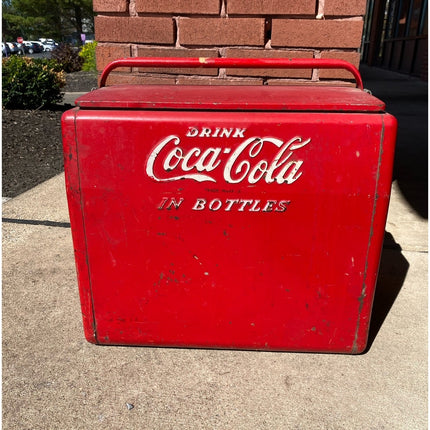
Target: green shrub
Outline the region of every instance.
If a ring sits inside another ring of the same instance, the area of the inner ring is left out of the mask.
[[[16,56],[12,56],[3,60],[2,81],[2,101],[3,107],[13,109],[35,109],[61,102],[63,95],[60,90],[65,84],[65,74],[60,68],[57,62],[49,59],[33,59],[26,57]]]
[[[68,73],[79,71],[81,70],[84,59],[79,56],[79,49],[75,48],[69,44],[62,43],[51,52],[51,58],[57,61],[65,72]]]
[[[92,71],[96,72],[97,71],[96,64],[96,49],[97,43],[95,40],[94,42],[88,43],[83,46],[79,54],[80,57],[84,59],[83,65],[82,66],[82,70],[85,71]]]

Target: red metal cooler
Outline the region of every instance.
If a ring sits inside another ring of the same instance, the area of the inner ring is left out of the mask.
[[[101,88],[78,98],[75,108],[65,113],[62,120],[66,182],[85,333],[89,342],[106,344],[359,353],[365,349],[388,208],[397,120],[383,111],[386,105],[363,90],[359,71],[347,62],[329,60],[165,58],[135,58],[115,61],[106,68],[101,77]],[[345,68],[354,74],[358,88],[329,86],[104,86],[109,71],[119,67],[160,67]]]

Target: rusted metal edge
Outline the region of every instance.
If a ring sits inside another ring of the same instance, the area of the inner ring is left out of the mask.
[[[377,193],[380,175],[380,169],[382,161],[383,150],[383,146],[385,131],[384,114],[381,114],[382,125],[381,131],[379,151],[377,169],[376,174],[374,198],[371,219],[369,236],[366,253],[365,263],[361,293],[358,298],[359,304],[357,321],[354,339],[351,351],[354,355],[358,353],[359,349],[357,344],[360,326],[361,315],[364,303],[364,300],[366,296],[367,284],[366,285],[368,270],[368,260],[372,241],[372,237],[374,233],[374,223],[377,205],[378,195]]]

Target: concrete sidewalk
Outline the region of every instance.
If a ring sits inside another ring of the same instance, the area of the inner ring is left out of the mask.
[[[3,204],[3,429],[344,429],[407,430],[427,428],[427,229],[425,188],[422,156],[428,135],[423,136],[427,121],[426,103],[417,108],[427,90],[427,84],[399,75],[370,69],[362,71],[365,86],[372,89],[375,95],[386,90],[399,120],[399,149],[403,158],[397,160],[385,242],[371,326],[369,347],[366,353],[358,356],[134,347],[101,347],[87,343],[83,337],[80,308],[64,185],[64,175],[60,175]],[[409,88],[404,94],[402,84]]]

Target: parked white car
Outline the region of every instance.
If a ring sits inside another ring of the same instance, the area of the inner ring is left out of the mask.
[[[55,47],[55,46],[50,44],[42,43],[45,52],[52,51]]]
[[[45,51],[52,51],[59,44],[52,39],[40,38],[39,40],[43,45],[45,49]]]

